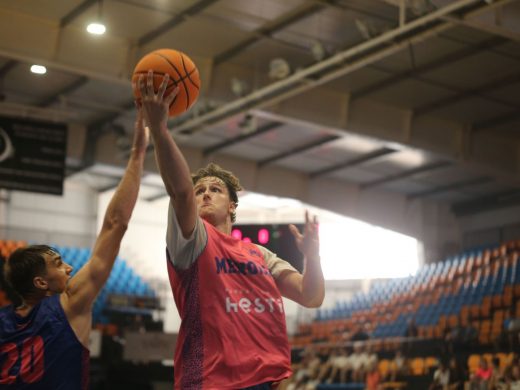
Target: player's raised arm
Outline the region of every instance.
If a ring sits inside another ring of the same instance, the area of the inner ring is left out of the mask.
[[[125,172],[107,208],[100,233],[95,243],[91,259],[85,265],[71,280],[64,299],[64,308],[68,314],[80,314],[86,312],[90,313],[92,303],[108,278],[119,250],[121,241],[124,235],[137,199],[143,167],[144,158],[149,139],[148,130],[144,127],[141,113],[139,113],[136,121],[133,145]]]
[[[189,167],[182,153],[176,144],[167,127],[167,123],[169,107],[178,92],[178,88],[168,95],[164,97],[170,75],[165,75],[157,94],[154,90],[153,83],[153,74],[151,70],[145,79],[141,74],[137,86],[141,94],[142,108],[146,123],[149,127],[154,143],[155,155],[159,170],[175,211],[180,228],[184,237],[190,236],[194,229],[197,216],[197,209]]]
[[[302,235],[295,226],[290,224],[290,229],[296,241],[298,248],[304,256],[304,268],[303,275],[296,272],[284,272],[277,280],[277,284],[282,295],[306,307],[320,307],[324,299],[325,293],[323,272],[322,271],[319,253],[319,245],[318,224],[316,216],[312,220],[306,210],[305,215],[305,224]]]

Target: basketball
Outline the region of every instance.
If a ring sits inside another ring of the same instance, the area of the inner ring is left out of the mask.
[[[153,70],[154,74],[154,89],[156,94],[165,74],[169,74],[170,78],[164,96],[169,95],[178,84],[180,90],[169,107],[169,116],[171,117],[179,115],[188,110],[196,101],[198,97],[200,85],[200,79],[198,69],[192,60],[185,54],[179,51],[171,49],[158,49],[144,56],[137,64],[134,70],[132,78],[132,83],[137,83],[140,75],[146,78],[149,70]],[[140,103],[140,92],[138,88],[134,90],[134,95],[138,103]]]

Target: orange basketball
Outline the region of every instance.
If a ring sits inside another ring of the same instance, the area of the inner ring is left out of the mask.
[[[171,49],[160,49],[152,52],[144,56],[136,65],[132,78],[132,82],[137,83],[140,75],[146,78],[149,70],[153,70],[154,74],[154,90],[157,92],[165,74],[169,74],[170,78],[169,83],[165,92],[166,97],[179,84],[179,92],[171,104],[169,111],[169,116],[175,116],[181,114],[189,109],[196,101],[198,97],[200,85],[200,79],[198,69],[191,59],[185,54],[179,51]],[[140,102],[140,92],[138,88],[134,91],[134,95],[138,103]]]

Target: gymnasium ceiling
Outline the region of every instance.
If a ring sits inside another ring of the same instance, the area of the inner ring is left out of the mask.
[[[203,85],[199,100],[193,110],[169,123],[180,146],[197,154],[205,162],[225,155],[259,170],[277,168],[305,176],[310,181],[323,176],[365,190],[374,189],[399,193],[411,199],[426,199],[450,203],[458,215],[520,202],[520,1],[496,0],[179,0],[0,0],[0,114],[69,122],[71,143],[67,160],[67,175],[88,179],[101,190],[114,185],[122,169],[113,168],[102,155],[122,156],[127,151],[135,113],[131,94],[130,75],[138,59],[147,52],[166,47],[182,50],[198,65]],[[157,174],[144,177],[143,198],[153,201],[166,195]],[[87,24],[100,17],[107,27],[107,34],[93,37],[84,30]],[[29,66],[36,63],[49,68],[44,76],[29,73]]]

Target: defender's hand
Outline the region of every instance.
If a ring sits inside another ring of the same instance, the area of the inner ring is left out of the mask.
[[[308,212],[306,209],[305,216],[305,223],[303,231],[303,234],[299,232],[298,228],[292,224],[289,226],[290,230],[294,237],[298,248],[307,259],[314,259],[319,258],[319,246],[318,223],[316,215],[311,220]]]

